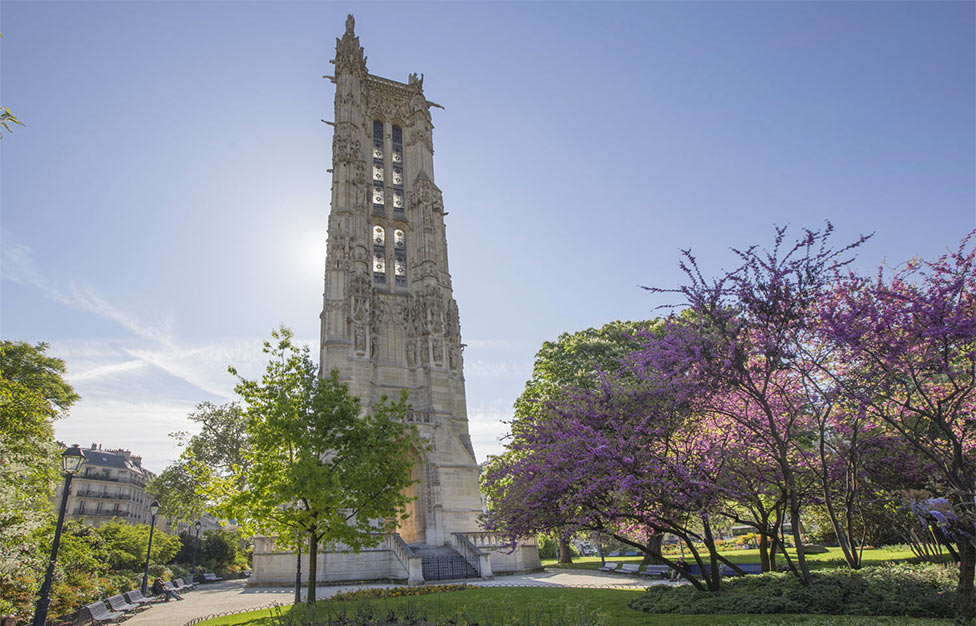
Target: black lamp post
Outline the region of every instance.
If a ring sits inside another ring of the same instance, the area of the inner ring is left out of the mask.
[[[197,552],[199,541],[199,535],[201,527],[201,522],[198,520],[195,524],[196,538],[194,546],[193,558],[192,581],[194,583],[196,582],[195,575],[197,559]]]
[[[144,597],[147,593],[148,572],[153,534],[157,514],[160,508],[158,502],[154,500],[150,505],[149,509],[152,515],[149,539],[143,579],[142,581],[141,592]]]
[[[62,467],[65,480],[63,490],[59,514],[49,562],[36,606],[33,622],[33,626],[44,626],[49,608],[54,569],[56,561],[72,477],[80,471],[86,460],[83,452],[76,443],[62,454]]]

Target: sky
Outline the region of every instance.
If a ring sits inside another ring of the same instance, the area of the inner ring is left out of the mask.
[[[425,95],[446,108],[433,110],[436,180],[445,200],[451,273],[461,318],[470,431],[479,461],[498,451],[540,343],[586,327],[662,315],[669,298],[640,288],[680,285],[679,254],[690,247],[709,276],[733,266],[732,247],[771,243],[774,225],[818,228],[831,221],[838,246],[872,232],[856,263],[861,271],[945,252],[976,226],[976,2],[965,2],[329,3],[315,2],[0,2],[0,8],[0,101],[25,123],[0,139],[0,338],[50,344],[49,353],[65,360],[68,380],[83,397],[55,429],[64,442],[134,450],[157,473],[180,454],[169,432],[194,429],[185,416],[201,401],[226,402],[235,399],[228,364],[253,378],[262,368],[261,342],[282,323],[311,345],[317,345],[330,184],[332,98],[331,59],[347,13],[353,13],[371,73],[405,82],[409,72],[425,73]]]

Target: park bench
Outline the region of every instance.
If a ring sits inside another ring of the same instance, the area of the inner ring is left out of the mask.
[[[669,574],[670,568],[665,565],[648,565],[643,571],[639,572],[640,576],[666,578]]]
[[[133,612],[140,608],[139,605],[130,603],[124,599],[123,594],[118,594],[108,598],[107,601],[109,606],[113,611],[125,613]]]
[[[173,585],[177,592],[181,592],[191,590],[193,589],[194,585],[190,584],[186,584],[182,578],[174,580]]]
[[[602,571],[611,572],[616,571],[616,570],[622,563],[614,562],[606,562],[606,564],[598,569]]]
[[[124,597],[130,603],[149,607],[153,600],[144,596],[140,590],[125,592]]]
[[[637,575],[640,565],[639,563],[624,563],[617,572],[624,574],[632,574]]]
[[[636,551],[629,551],[625,553],[621,556],[629,556],[627,557],[634,556],[639,556],[639,553]]]
[[[205,582],[218,582],[223,580],[223,578],[217,576],[213,573],[204,573],[203,578]]]
[[[761,564],[757,563],[750,563],[746,564],[736,564],[746,575],[758,575],[763,573]],[[737,571],[730,567],[726,567],[722,575],[735,576],[741,575]]]
[[[83,611],[87,613],[90,618],[93,622],[119,622],[124,616],[122,612],[109,611],[102,600],[83,607]]]
[[[615,551],[605,555],[608,557],[614,557],[619,556],[619,552]]]

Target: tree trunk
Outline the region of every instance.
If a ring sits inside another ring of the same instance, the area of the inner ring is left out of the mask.
[[[559,552],[558,564],[572,564],[572,554],[568,536],[559,536],[558,542]]]
[[[716,547],[708,518],[709,517],[702,515],[703,527],[703,539],[709,554],[709,567],[707,572],[703,570],[703,575],[710,591],[719,591],[720,587],[720,574],[718,564]]]
[[[793,537],[796,554],[796,559],[799,570],[801,582],[804,586],[810,586],[812,583],[812,578],[803,550],[803,544],[801,539],[800,526],[800,512],[801,508],[794,476],[791,469],[789,469],[783,473],[788,486],[791,529],[791,533]]]
[[[316,602],[317,569],[317,560],[318,538],[317,527],[314,530],[309,533],[308,558],[308,587],[306,599],[307,604],[312,605]]]
[[[958,543],[960,560],[957,591],[955,624],[959,626],[969,626],[976,615],[976,595],[974,595],[974,575],[976,575],[976,548],[967,540],[963,540]]]
[[[664,535],[662,534],[653,534],[649,539],[646,546],[646,552],[641,564],[642,567],[650,564],[661,563],[660,557],[663,555],[661,551]]]
[[[771,567],[769,555],[769,541],[767,536],[764,532],[760,532],[759,535],[758,545],[762,571],[767,572],[771,571]]]

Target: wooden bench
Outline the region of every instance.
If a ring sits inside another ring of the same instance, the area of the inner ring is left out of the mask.
[[[758,575],[763,573],[761,564],[755,563],[749,563],[747,564],[735,564],[747,575]],[[725,568],[724,575],[733,576],[741,575],[730,567],[726,566]]]
[[[130,591],[123,594],[125,598],[129,603],[149,607],[153,600],[142,595],[141,590],[133,590],[135,591]]]
[[[204,573],[203,578],[205,582],[218,582],[223,580],[223,578],[217,576],[213,573]]]
[[[618,567],[622,563],[614,562],[606,562],[606,564],[598,569],[602,571],[611,572],[616,571]]]
[[[624,574],[630,574],[637,575],[640,565],[639,563],[624,563],[617,572]]]
[[[173,586],[177,592],[181,592],[185,591],[192,590],[194,585],[184,583],[183,579],[180,578],[173,581]]]
[[[107,601],[109,606],[113,611],[125,613],[133,612],[140,608],[139,605],[131,603],[125,600],[122,594],[118,594],[108,598]]]
[[[83,607],[83,611],[87,613],[90,618],[93,622],[119,622],[125,615],[120,612],[109,611],[102,600]]]
[[[649,565],[642,571],[638,573],[642,576],[651,577],[665,578],[669,576],[670,568],[666,565]]]

